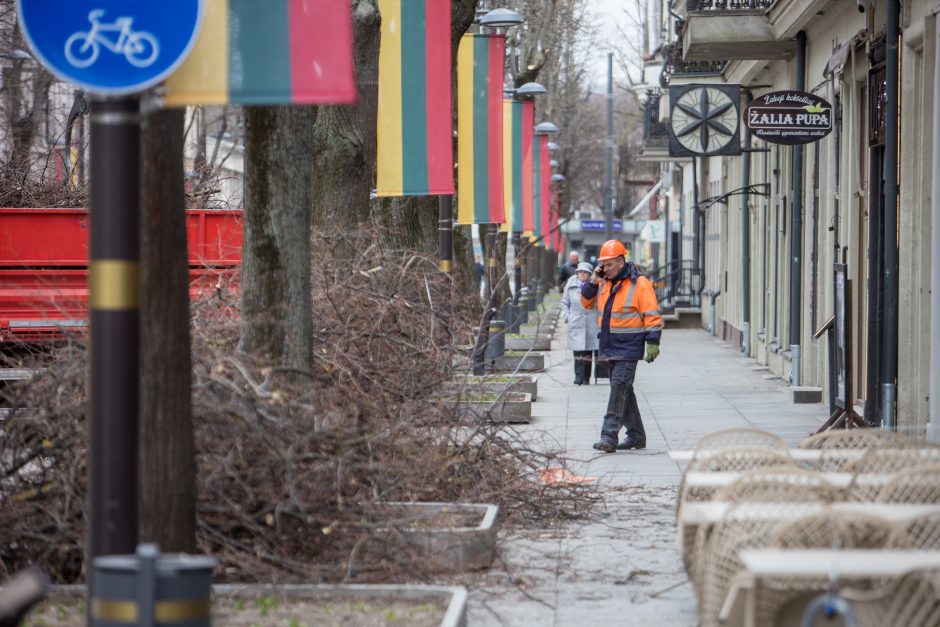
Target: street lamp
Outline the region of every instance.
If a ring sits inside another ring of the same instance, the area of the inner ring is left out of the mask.
[[[524,22],[522,16],[512,10],[504,8],[498,8],[492,10],[477,18],[475,22],[484,27],[495,27],[493,28],[518,26]]]
[[[559,150],[559,146],[557,143],[553,142],[548,142],[547,147],[550,152],[551,152]]]
[[[0,52],[0,58],[4,58],[12,60],[24,61],[27,60],[32,59],[32,56],[27,52],[21,49],[15,49],[7,51]]]
[[[543,95],[547,93],[546,87],[536,82],[527,82],[517,88],[513,89],[504,90],[504,93],[507,94],[523,98],[530,98],[537,95]]]
[[[566,180],[566,177],[562,174],[558,173],[551,175],[551,181],[554,183],[560,184]]]
[[[559,165],[558,161],[554,159],[551,159],[550,162],[550,167],[555,168],[557,168]]]
[[[540,134],[553,134],[558,132],[559,130],[557,126],[553,123],[548,121],[537,124],[534,128],[535,133]]]

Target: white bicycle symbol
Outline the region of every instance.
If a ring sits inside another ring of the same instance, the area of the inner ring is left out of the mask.
[[[151,33],[140,31],[134,32],[131,28],[134,19],[130,17],[120,17],[110,24],[101,24],[100,19],[106,12],[102,9],[90,11],[88,18],[91,24],[90,30],[73,33],[65,42],[65,55],[68,62],[77,68],[85,68],[91,66],[97,59],[103,46],[115,54],[123,54],[129,63],[138,68],[144,68],[154,64],[159,54],[159,43]],[[115,42],[102,33],[115,32],[119,33]]]

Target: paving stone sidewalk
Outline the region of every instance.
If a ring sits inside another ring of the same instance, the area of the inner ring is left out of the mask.
[[[600,455],[590,447],[598,439],[602,415],[606,408],[609,389],[606,379],[586,386],[573,386],[572,354],[565,349],[566,327],[559,321],[544,373],[539,376],[538,401],[533,404],[533,422],[522,430],[525,436],[555,443],[577,461],[572,469],[576,474],[599,477],[606,508],[599,522],[573,522],[559,528],[525,530],[504,535],[500,559],[506,568],[495,567],[470,589],[469,626],[511,625],[556,626],[623,625],[687,626],[696,624],[696,604],[676,547],[675,502],[682,467],[668,459],[668,449],[690,447],[704,434],[732,427],[754,427],[777,433],[794,446],[829,417],[823,405],[793,405],[786,383],[755,369],[756,363],[698,329],[666,329],[663,334],[662,352],[655,364],[640,363],[635,386],[648,437],[648,449]]]

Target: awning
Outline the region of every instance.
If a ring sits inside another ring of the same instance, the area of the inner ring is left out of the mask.
[[[653,196],[658,192],[662,185],[662,181],[659,181],[653,186],[640,202],[636,205],[634,209],[629,212],[626,217],[628,218],[632,217],[644,208],[650,201]]]
[[[867,29],[862,29],[855,35],[846,42],[835,49],[825,65],[823,72],[823,76],[842,74],[844,67],[852,49],[860,44],[867,36]]]

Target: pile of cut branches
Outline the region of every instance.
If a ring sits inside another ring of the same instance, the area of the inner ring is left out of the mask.
[[[218,560],[217,581],[301,581],[384,580],[415,576],[416,567],[405,537],[416,521],[382,519],[384,505],[398,500],[497,503],[505,522],[552,521],[587,515],[595,499],[594,487],[540,483],[540,468],[565,466],[562,452],[547,450],[509,427],[461,415],[451,397],[456,338],[467,338],[469,325],[451,312],[460,310],[434,260],[369,245],[369,234],[316,261],[312,293],[315,356],[309,371],[288,370],[254,360],[237,351],[237,321],[207,313],[213,324],[194,319],[193,405],[196,430],[199,546]],[[2,404],[13,411],[0,430],[0,529],[0,577],[29,563],[39,563],[63,583],[81,579],[84,529],[86,430],[85,354],[77,347],[43,355],[43,372],[29,384],[6,388]],[[330,237],[314,243],[313,250],[328,251],[341,239]],[[10,462],[27,457],[29,462],[14,470]]]

